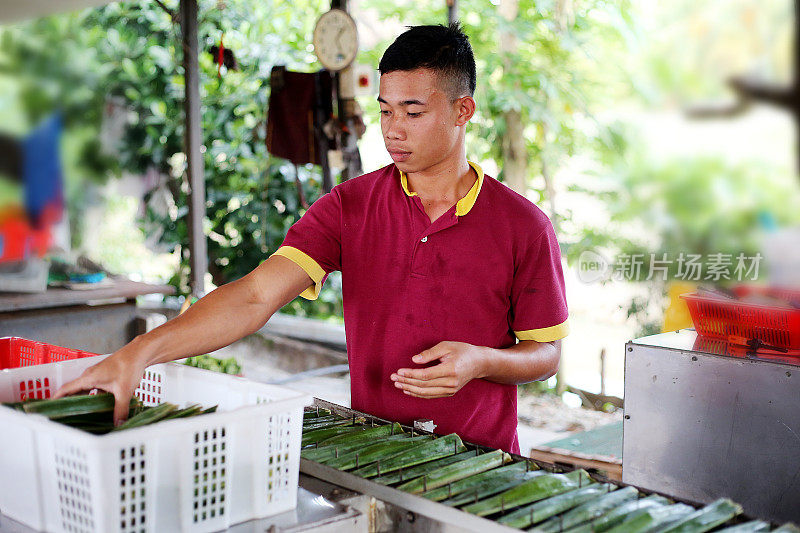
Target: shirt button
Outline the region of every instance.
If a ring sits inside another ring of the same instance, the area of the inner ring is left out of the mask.
[[[428,237],[426,236],[421,239],[422,244],[423,243],[424,243],[428,241]]]

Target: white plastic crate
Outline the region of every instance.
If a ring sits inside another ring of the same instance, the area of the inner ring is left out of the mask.
[[[88,532],[150,533],[169,531],[211,532],[225,529],[233,524],[294,509],[296,502],[303,407],[311,403],[312,397],[291,390],[168,362],[148,368],[136,394],[147,406],[169,401],[182,407],[195,402],[205,406],[220,405],[216,413],[97,436],[49,420],[39,415],[29,415],[0,405],[0,509],[3,514],[39,530],[81,533]],[[17,401],[31,397],[49,397],[64,383],[79,376],[83,370],[106,356],[88,358],[0,371],[0,402]]]

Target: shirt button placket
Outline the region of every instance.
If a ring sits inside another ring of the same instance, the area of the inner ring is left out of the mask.
[[[428,236],[424,236],[421,240],[422,243],[426,243],[428,240]]]

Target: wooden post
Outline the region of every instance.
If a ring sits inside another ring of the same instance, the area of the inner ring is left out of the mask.
[[[202,132],[199,85],[198,40],[198,0],[180,0],[180,11],[185,89],[184,107],[185,123],[184,137],[187,166],[187,176],[190,190],[189,203],[189,244],[191,268],[190,284],[192,296],[201,297],[205,294],[204,279],[208,264],[207,245],[203,229],[203,222],[205,215],[205,189],[203,156],[201,152]]]
[[[448,24],[452,24],[458,22],[457,5],[457,0],[446,0],[448,11]]]
[[[528,165],[528,158],[522,113],[522,109],[511,109],[501,113],[505,124],[504,133],[501,138],[502,170],[504,181],[511,189],[524,196],[527,189]],[[512,30],[503,30],[499,36],[499,48],[501,53],[503,70],[511,73],[517,68],[512,58],[518,52],[518,41]],[[519,11],[519,0],[500,0],[498,11],[502,18],[509,22],[517,18]]]
[[[314,133],[316,149],[319,155],[322,177],[322,187],[325,192],[330,192],[334,185],[328,158],[328,140],[322,128],[329,118],[323,111],[326,107],[323,101],[323,89],[322,76],[330,76],[330,74],[326,69],[315,73],[315,94]],[[331,98],[331,94],[326,94],[326,98]]]
[[[606,351],[603,347],[600,352],[600,395],[606,395],[605,378],[605,365]]]
[[[341,151],[345,165],[340,175],[341,182],[363,173],[362,165],[357,143],[358,139],[356,132],[354,116],[355,102],[353,95],[343,95],[341,71],[333,73],[333,86],[336,118],[346,131],[342,133],[340,140],[341,144],[336,148]],[[327,162],[327,166],[323,166],[323,187],[328,193],[333,185],[330,169],[324,170],[331,163]],[[341,9],[349,13],[349,5],[348,0],[331,0],[331,8]]]

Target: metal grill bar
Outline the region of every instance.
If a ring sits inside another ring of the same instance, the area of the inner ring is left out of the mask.
[[[311,461],[301,458],[300,465],[300,471],[306,474],[354,491],[369,495],[407,510],[459,529],[481,533],[502,533],[519,531],[488,519],[476,516],[422,497],[403,492],[339,470]]]

